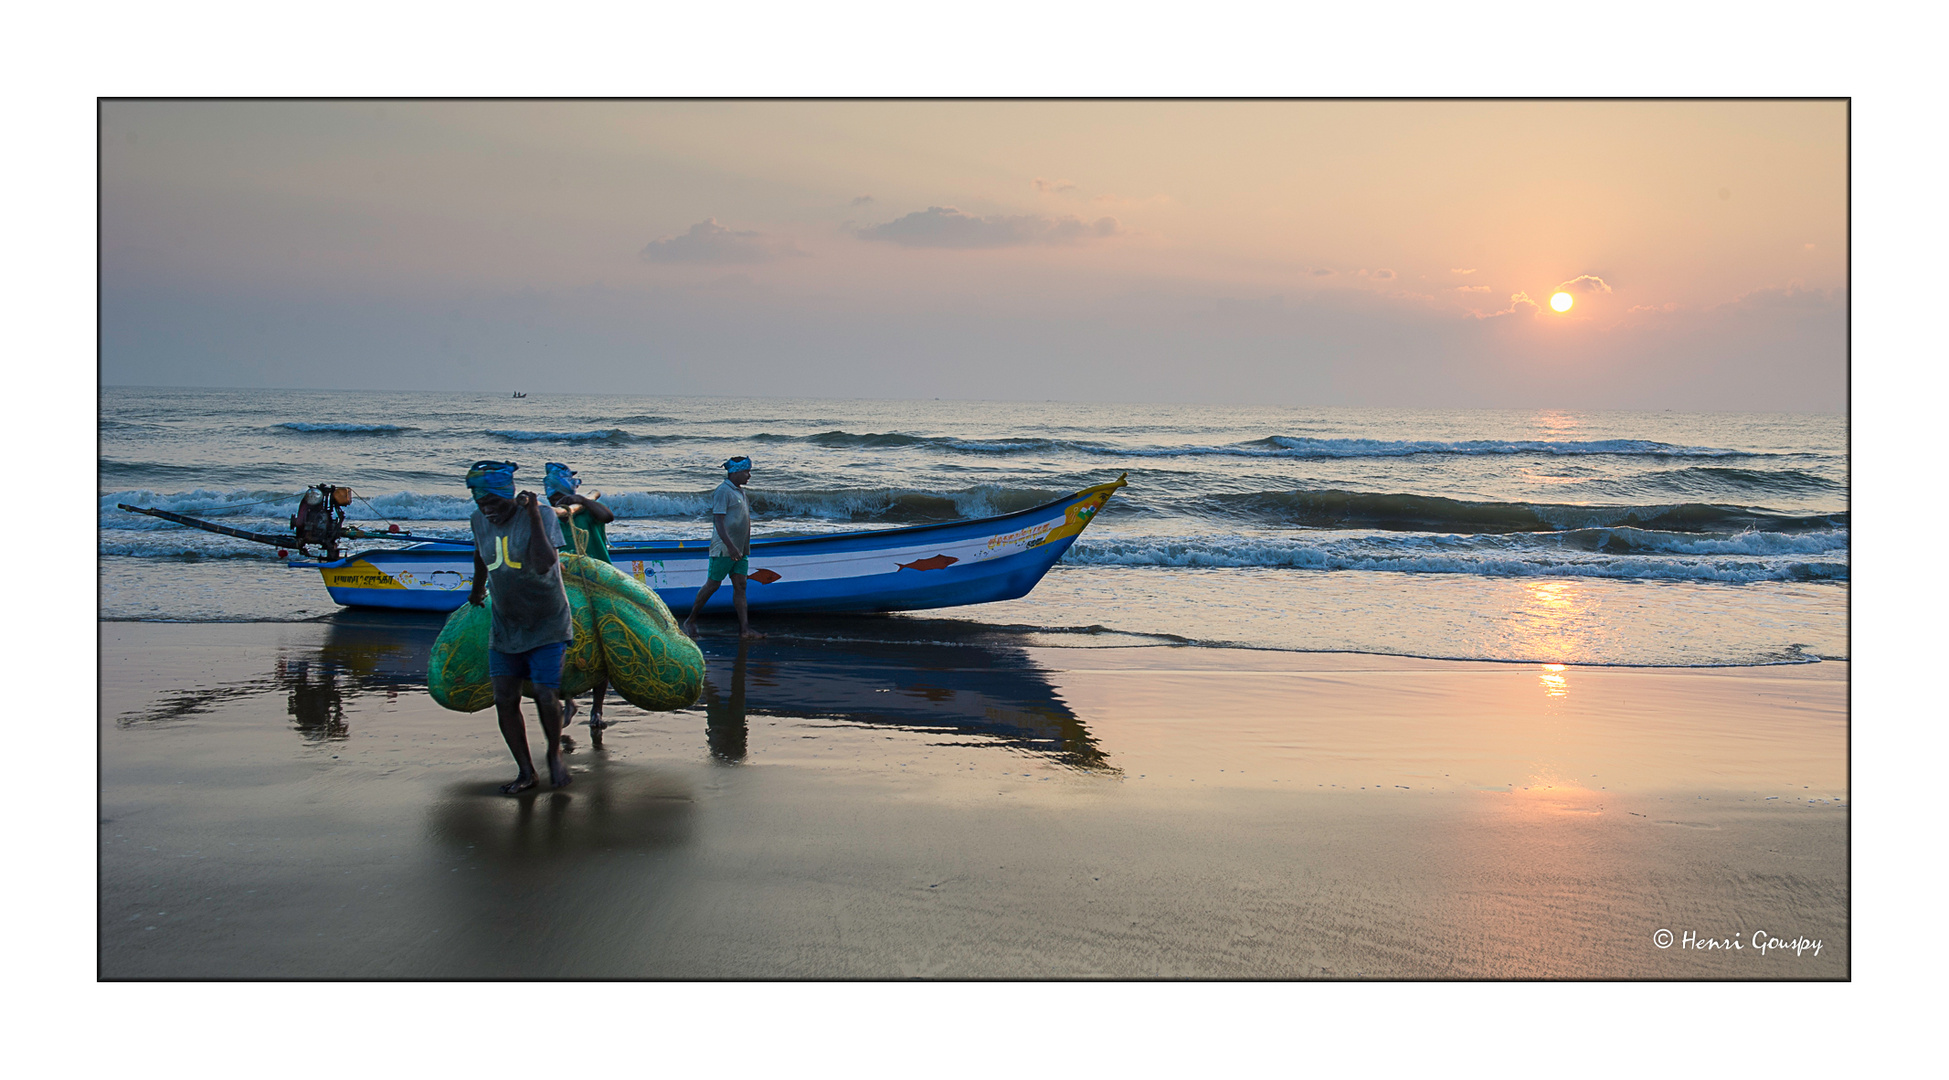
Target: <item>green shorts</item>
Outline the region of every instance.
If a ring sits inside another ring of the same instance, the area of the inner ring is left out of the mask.
[[[743,577],[749,576],[749,564],[748,557],[734,560],[728,557],[711,556],[708,561],[707,577],[710,582],[721,582],[727,574]]]

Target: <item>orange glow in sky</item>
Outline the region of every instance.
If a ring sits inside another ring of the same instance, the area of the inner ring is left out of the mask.
[[[445,390],[513,385],[545,356],[566,384],[640,393],[1059,399],[1503,408],[1837,410],[1846,403],[1847,102],[1781,101],[372,101],[104,101],[99,117],[102,379],[111,385],[361,385]]]

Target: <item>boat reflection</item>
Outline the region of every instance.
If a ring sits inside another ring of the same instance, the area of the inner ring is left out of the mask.
[[[1110,769],[1106,756],[1026,649],[989,640],[914,641],[892,637],[917,620],[882,619],[853,628],[821,628],[821,636],[774,636],[754,643],[705,637],[706,682],[703,706],[708,747],[713,761],[733,765],[746,759],[749,716],[812,719],[863,727],[893,728],[934,736],[940,745],[1001,747],[1042,756],[1076,769]],[[833,629],[875,630],[884,637],[830,637]]]
[[[414,614],[343,613],[320,621],[280,628],[279,632],[295,639],[280,643],[269,675],[165,693],[152,707],[125,714],[116,721],[122,727],[184,719],[209,713],[228,703],[261,696],[283,694],[293,728],[308,741],[342,740],[350,736],[346,705],[361,695],[382,694],[389,700],[425,690],[428,660],[443,619]]]
[[[710,759],[728,765],[746,761],[749,751],[748,717],[789,718],[918,732],[949,745],[997,747],[1037,755],[1080,770],[1110,769],[1106,756],[1020,640],[1017,628],[898,616],[849,617],[768,622],[769,639],[744,644],[729,636],[704,636],[707,682],[701,703]],[[346,612],[312,623],[284,625],[269,675],[165,693],[151,707],[118,717],[120,727],[187,719],[244,699],[281,694],[293,728],[307,741],[343,740],[350,735],[358,698],[380,694],[389,700],[425,693],[428,662],[444,616],[388,612]],[[611,692],[606,710],[613,721],[625,719],[634,711]],[[590,732],[595,750],[602,750],[601,732]]]

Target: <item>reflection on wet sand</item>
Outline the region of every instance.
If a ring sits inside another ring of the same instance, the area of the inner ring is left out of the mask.
[[[574,785],[558,790],[535,788],[511,798],[500,793],[497,781],[472,781],[451,786],[430,814],[431,835],[452,847],[466,850],[470,858],[516,869],[531,866],[535,860],[574,859],[597,852],[632,851],[680,845],[689,833],[695,794],[674,776],[597,757],[576,772]]]
[[[1545,698],[1563,698],[1568,696],[1568,680],[1564,674],[1565,664],[1545,664],[1539,678]]]
[[[1022,648],[975,641],[947,643],[773,637],[757,642],[705,638],[706,686],[703,702],[708,747],[714,760],[735,764],[747,756],[747,716],[826,720],[853,726],[891,728],[936,736],[936,745],[1000,747],[1040,755],[1080,770],[1110,769],[1106,756],[1033,659]]]
[[[675,906],[669,892],[686,887],[694,872],[679,868],[689,859],[695,831],[695,796],[682,773],[634,766],[599,756],[578,770],[573,786],[559,791],[532,789],[513,799],[501,794],[494,780],[450,785],[429,811],[427,834],[432,841],[432,906],[442,931],[436,971],[446,977],[638,977],[654,968],[656,951],[668,944],[652,925]]]
[[[262,695],[286,694],[286,709],[294,727],[308,742],[348,738],[347,705],[361,695],[382,694],[391,700],[403,693],[424,692],[428,658],[441,624],[424,616],[346,613],[325,620],[324,640],[318,646],[281,646],[268,676],[163,693],[153,706],[117,717],[120,727],[184,719],[209,712],[225,704]]]
[[[1103,751],[1025,648],[1012,643],[1006,628],[879,617],[847,620],[804,620],[772,627],[772,637],[756,643],[706,635],[702,643],[708,665],[702,712],[711,760],[731,765],[748,757],[748,717],[787,718],[910,731],[932,737],[936,744],[999,748],[1042,756],[1075,769],[1110,769]],[[152,706],[117,718],[123,727],[188,718],[252,696],[283,694],[292,725],[307,741],[342,740],[350,735],[354,700],[366,695],[424,694],[428,659],[441,622],[435,617],[345,611],[324,621],[323,640],[314,645],[283,644],[268,675],[164,693]],[[611,721],[627,719],[634,709],[614,700],[608,710]],[[589,730],[593,750],[603,750],[602,732]]]
[[[749,651],[749,643],[740,641],[730,665],[728,688],[718,679],[711,676],[723,674],[721,664],[707,664],[704,701],[707,741],[713,761],[729,764],[741,763],[747,754],[748,731],[746,716],[746,687]]]

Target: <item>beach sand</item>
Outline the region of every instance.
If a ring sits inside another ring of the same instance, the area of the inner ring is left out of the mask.
[[[103,978],[1846,978],[1849,972],[1847,664],[1731,669],[1570,668],[1173,647],[1089,648],[770,640],[740,651],[717,624],[705,640],[712,688],[699,708],[651,715],[612,701],[600,748],[577,726],[569,789],[499,796],[513,769],[490,715],[445,712],[423,690],[425,651],[439,623],[348,618],[272,624],[101,623],[99,973]],[[1820,941],[1819,949],[1760,948],[1769,939]]]

